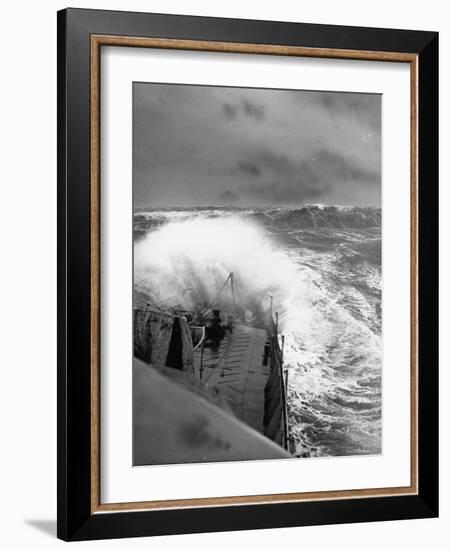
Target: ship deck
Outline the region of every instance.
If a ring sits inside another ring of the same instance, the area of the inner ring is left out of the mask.
[[[225,399],[236,416],[238,418],[259,432],[263,434],[264,398],[264,389],[270,372],[269,367],[262,365],[264,346],[267,339],[266,329],[252,327],[241,324],[234,324],[232,333],[227,332],[219,347],[215,349],[208,347],[203,350],[203,366],[202,379],[208,386],[216,388],[220,396]],[[196,373],[200,378],[201,350],[197,348],[194,352],[194,366]]]

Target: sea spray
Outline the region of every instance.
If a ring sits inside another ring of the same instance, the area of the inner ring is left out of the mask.
[[[296,269],[284,251],[280,249],[257,223],[237,216],[228,216],[221,219],[194,219],[167,224],[149,233],[135,244],[134,261],[135,288],[152,298],[157,303],[164,301],[180,304],[187,308],[192,307],[200,301],[208,302],[212,300],[230,272],[234,273],[237,287],[241,298],[245,304],[260,304],[261,309],[268,309],[269,294],[273,295],[273,303],[281,312],[293,292],[297,292],[301,282]]]

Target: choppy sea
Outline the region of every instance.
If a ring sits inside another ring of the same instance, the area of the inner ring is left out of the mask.
[[[141,210],[134,214],[134,272],[135,300],[149,299],[156,304],[178,305],[187,308],[212,299],[230,272],[234,273],[240,300],[247,318],[258,320],[267,312],[271,299],[274,311],[278,311],[281,330],[285,337],[285,367],[289,369],[288,410],[290,432],[294,440],[296,455],[301,457],[376,454],[381,451],[381,209],[371,208],[309,205],[298,208],[248,208],[244,209],[211,207]]]

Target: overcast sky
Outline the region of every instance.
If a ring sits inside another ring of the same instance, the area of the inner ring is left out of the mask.
[[[135,207],[161,207],[168,206],[223,205],[249,206],[280,205],[296,206],[307,203],[380,206],[381,197],[381,95],[255,89],[135,83],[133,90],[133,167]]]

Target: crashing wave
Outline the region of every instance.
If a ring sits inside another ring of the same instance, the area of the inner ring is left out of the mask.
[[[274,223],[285,226],[289,226],[297,228],[331,228],[335,227],[344,229],[359,228],[380,227],[382,218],[381,212],[381,208],[373,207],[343,206],[306,205],[297,209],[291,208],[278,208],[266,210],[265,215],[272,219]]]
[[[170,209],[148,209],[134,213],[135,237],[143,236],[148,230],[157,228],[169,222],[196,219],[209,219],[239,216],[254,219],[265,225],[276,225],[282,228],[302,229],[315,228],[330,228],[351,229],[381,227],[382,217],[381,208],[375,207],[345,206],[328,206],[320,204],[308,204],[297,208],[279,207],[260,208],[262,207],[237,208],[214,206]]]

